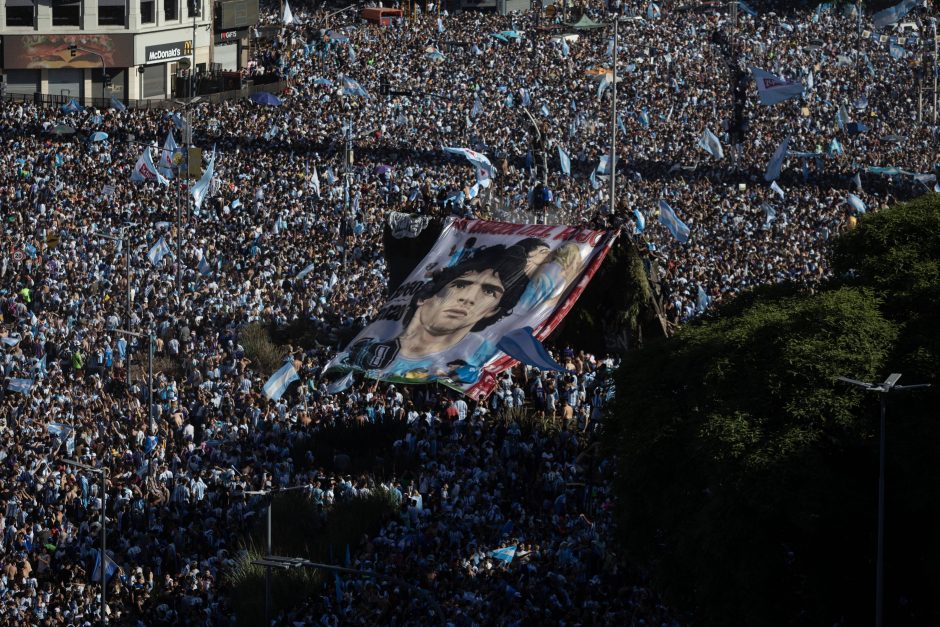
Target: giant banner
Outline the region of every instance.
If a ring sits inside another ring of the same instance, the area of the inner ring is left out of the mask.
[[[516,348],[526,335],[541,341],[549,335],[569,311],[602,262],[616,236],[616,232],[559,225],[531,225],[450,218],[432,250],[391,295],[372,322],[326,366],[325,373],[334,378],[351,371],[363,372],[369,378],[405,383],[423,383],[437,381],[475,398],[485,398],[496,386],[496,375],[517,363],[499,348],[511,341]]]
[[[4,35],[4,68],[12,69],[102,68],[125,68],[134,66],[133,35],[122,34],[104,35],[82,34],[52,34]],[[74,57],[70,48],[71,44],[76,46]]]

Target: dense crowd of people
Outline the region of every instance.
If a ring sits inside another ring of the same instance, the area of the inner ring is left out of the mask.
[[[603,77],[614,63],[610,29],[572,31],[539,9],[511,15],[427,11],[387,27],[362,22],[356,14],[292,3],[294,21],[252,47],[251,73],[278,73],[288,84],[279,107],[244,100],[194,104],[182,114],[156,109],[63,110],[7,99],[0,104],[0,214],[3,224],[0,276],[0,422],[0,625],[85,625],[98,621],[100,586],[96,577],[102,500],[100,476],[62,463],[66,457],[106,471],[110,622],[129,625],[230,624],[234,617],[224,583],[263,502],[243,491],[317,484],[310,496],[325,503],[383,486],[399,498],[401,514],[352,549],[355,566],[392,574],[429,590],[442,610],[383,579],[348,579],[339,600],[330,590],[278,615],[279,624],[675,624],[679,621],[612,553],[612,495],[607,461],[593,452],[617,361],[556,346],[563,374],[520,366],[507,373],[490,399],[472,403],[443,390],[357,383],[341,394],[328,394],[316,378],[342,338],[371,319],[387,291],[381,240],[387,211],[533,221],[530,190],[544,178],[551,197],[544,211],[549,222],[621,229],[660,262],[654,279],[670,322],[685,321],[713,302],[757,285],[793,279],[810,284],[826,277],[828,238],[853,225],[859,210],[845,202],[851,191],[873,212],[934,187],[939,142],[930,102],[918,113],[917,75],[922,49],[907,43],[906,55],[866,35],[871,20],[834,9],[794,13],[740,12],[734,25],[724,11],[664,2],[657,17],[647,3],[587,5],[585,14],[601,22],[628,15],[619,27],[617,115],[610,115],[612,91]],[[353,484],[327,460],[291,458],[292,449],[341,421],[403,421],[408,435],[394,447],[419,470],[401,478],[368,474]],[[190,192],[177,183],[135,182],[129,176],[141,151],[152,149],[155,162],[169,132],[179,138],[189,125],[197,145],[217,155],[210,197],[176,224],[176,203]],[[261,393],[267,376],[246,346],[245,331],[256,323],[282,328],[300,321],[316,340],[285,351],[301,364],[301,382],[275,403]],[[806,84],[804,96],[771,106],[760,106],[747,76],[753,66]],[[477,187],[473,167],[440,149],[444,146],[471,147],[489,156],[497,172],[490,188]],[[609,152],[611,120],[618,129],[617,200],[612,204],[600,159]],[[774,192],[763,177],[770,156],[788,135],[792,154]],[[691,230],[682,244],[656,219],[664,198]],[[726,157],[714,158],[698,144],[706,128],[720,138]],[[152,407],[145,368],[149,332],[156,336]],[[933,32],[929,8],[915,10],[921,43]],[[261,23],[278,26],[283,19],[278,7],[267,7]],[[148,255],[162,237],[171,251],[154,262]],[[347,133],[354,143],[354,164],[342,164]],[[517,550],[509,562],[491,553],[511,545]],[[571,157],[570,176],[561,171],[559,148]],[[354,80],[366,93],[348,94],[342,78]],[[81,131],[63,138],[52,131],[62,124]],[[537,419],[519,421],[520,406]],[[382,95],[383,81],[398,95]]]

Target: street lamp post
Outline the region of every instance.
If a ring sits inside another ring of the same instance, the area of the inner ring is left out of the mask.
[[[893,392],[930,387],[930,384],[920,384],[901,386],[896,385],[902,374],[893,372],[882,384],[874,384],[839,376],[837,380],[854,385],[868,391],[878,392],[880,399],[880,431],[879,454],[879,483],[877,543],[876,572],[876,612],[875,623],[876,627],[883,627],[884,566],[884,530],[885,508],[885,477],[886,455],[886,412],[888,395]]]
[[[272,555],[272,514],[273,494],[278,493],[287,492],[296,490],[309,489],[309,485],[296,486],[246,491],[238,493],[242,495],[264,496],[268,497],[266,509],[266,555]],[[268,564],[261,564],[266,566],[265,579],[265,625],[270,625],[272,610],[271,569],[272,565]]]
[[[107,468],[103,466],[99,468],[96,468],[71,459],[64,459],[61,463],[83,470],[87,472],[99,474],[101,479],[101,494],[102,504],[100,514],[100,541],[101,545],[100,554],[100,575],[102,588],[101,591],[101,625],[107,625],[106,584],[107,584],[106,571],[107,558],[106,549],[106,484]]]

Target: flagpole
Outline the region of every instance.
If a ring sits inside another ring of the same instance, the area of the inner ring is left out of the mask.
[[[617,115],[617,76],[618,62],[619,14],[614,21],[613,58],[611,112],[611,124],[610,173],[610,214],[612,217],[616,210],[616,153],[617,131],[616,121]]]

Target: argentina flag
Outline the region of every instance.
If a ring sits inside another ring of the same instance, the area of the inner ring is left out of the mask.
[[[497,344],[498,349],[513,358],[527,365],[539,368],[543,370],[564,371],[563,367],[552,358],[539,340],[534,337],[532,327],[524,327],[511,331],[503,336]]]
[[[562,173],[570,177],[571,175],[571,170],[570,157],[559,144],[558,150],[560,165]]]
[[[659,199],[659,205],[660,211],[659,222],[664,225],[677,240],[682,243],[686,243],[689,239],[690,231],[689,227],[680,220],[670,206],[664,199]]]
[[[34,379],[22,378],[17,378],[11,377],[7,385],[7,390],[24,394],[28,394],[34,382]]]
[[[289,361],[272,375],[263,387],[263,392],[266,397],[275,401],[279,400],[290,385],[292,383],[300,378],[293,365],[293,361]]]
[[[772,181],[779,178],[784,159],[786,158],[788,150],[789,137],[788,135],[780,144],[772,156],[764,176],[766,182]]]
[[[170,252],[170,248],[163,237],[160,237],[157,243],[152,246],[148,253],[148,258],[154,266],[159,264],[160,260]]]

